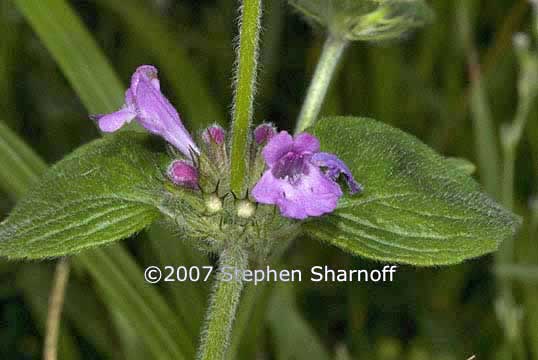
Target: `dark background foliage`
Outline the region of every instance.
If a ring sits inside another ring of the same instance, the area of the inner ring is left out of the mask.
[[[399,267],[394,283],[313,283],[306,281],[292,285],[300,316],[325,348],[332,353],[343,345],[355,359],[466,359],[476,353],[479,359],[502,358],[503,332],[496,319],[494,308],[496,296],[492,255],[456,266],[435,268]],[[437,14],[435,22],[397,42],[383,43],[354,43],[349,50],[322,113],[369,116],[412,133],[444,155],[462,157],[475,162],[474,133],[472,124],[467,50],[461,35],[460,1],[433,0],[429,2]],[[142,20],[161,22],[174,45],[184,50],[207,85],[221,118],[196,118],[201,112],[182,110],[200,100],[188,97],[191,84],[181,82],[183,74],[172,74],[161,69],[163,87],[192,131],[199,130],[201,125],[229,119],[232,90],[231,85],[237,17],[235,0],[180,1],[168,0],[98,0],[70,1],[126,85],[136,65],[147,63],[161,65],[163,55],[149,50],[153,45],[131,27],[119,8],[136,5]],[[78,146],[97,137],[98,133],[88,114],[53,59],[12,3],[4,0],[0,6],[0,119],[32,146],[48,163],[53,163]],[[313,29],[283,2],[275,0],[266,2],[255,122],[272,121],[282,129],[292,129],[323,42],[323,29]],[[511,42],[513,32],[531,30],[531,11],[525,0],[468,1],[472,8],[471,25],[496,126],[512,120],[517,100],[517,65]],[[54,261],[9,263],[3,259],[0,263],[0,359],[40,359],[43,323]],[[379,268],[383,265],[346,255],[339,250],[306,238],[295,242],[286,259],[286,267],[306,269],[314,265],[328,265],[334,268]],[[537,189],[538,169],[538,120],[535,106],[518,153],[516,187],[518,213],[529,216],[525,210],[528,200]],[[71,310],[66,310],[66,317],[91,316],[106,324],[113,315],[103,310],[101,304],[86,305],[82,300],[87,292],[99,298],[89,277],[75,268],[76,284],[70,286]],[[271,315],[273,321],[258,323],[264,335],[253,341],[264,358],[287,358],[278,342],[278,324],[286,328],[288,317]],[[82,327],[68,319],[70,339],[78,349],[72,358],[91,359],[111,358],[112,352],[105,355]],[[516,242],[516,255],[519,261],[538,263],[536,233],[529,238],[526,226]],[[129,248],[141,264],[152,264],[145,234],[128,240]],[[517,282],[516,299],[526,305],[525,312],[537,314],[538,308],[526,301],[528,294],[538,295],[536,284]],[[7,194],[0,193],[0,215],[6,215],[15,202]],[[519,338],[532,347],[531,324],[525,324]],[[119,341],[113,333],[101,346],[112,347]],[[179,87],[187,90],[180,96],[177,91]]]

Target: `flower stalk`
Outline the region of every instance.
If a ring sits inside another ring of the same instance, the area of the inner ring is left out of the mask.
[[[503,160],[502,187],[502,199],[503,205],[510,209],[515,209],[514,179],[515,175],[515,166],[518,146],[521,141],[530,113],[533,103],[538,95],[538,53],[535,49],[531,49],[531,38],[525,34],[517,34],[514,38],[514,46],[520,67],[520,77],[518,87],[519,101],[514,119],[511,124],[504,124],[501,130],[501,140]],[[525,359],[524,346],[521,341],[522,311],[515,298],[511,278],[499,279],[500,294],[497,303],[497,312],[503,325],[515,359]],[[510,238],[506,240],[498,252],[496,257],[498,267],[506,266],[514,263],[514,239]],[[536,14],[538,19],[538,11]]]
[[[314,124],[317,119],[320,112],[329,88],[331,81],[335,74],[337,67],[341,60],[348,43],[348,41],[335,35],[330,34],[325,41],[320,58],[317,65],[300,112],[297,122],[295,133],[299,133],[303,131]]]
[[[58,341],[60,330],[61,317],[65,295],[67,285],[69,277],[70,267],[69,262],[67,258],[63,258],[58,261],[54,277],[53,287],[50,294],[47,319],[46,328],[46,332],[43,356],[43,360],[56,360],[58,351]]]
[[[233,112],[232,138],[231,151],[231,189],[235,196],[242,199],[245,195],[247,180],[247,167],[249,135],[249,130],[252,118],[253,108],[253,101],[255,94],[259,40],[260,22],[262,9],[261,0],[250,0],[242,2],[241,10],[240,35],[237,59],[237,65]]]
[[[223,277],[223,270],[228,269],[239,271],[246,269],[248,262],[247,254],[237,245],[233,245],[222,252],[219,262],[219,270],[210,302],[206,318],[206,326],[203,332],[197,358],[200,360],[215,360],[224,359],[230,340],[232,332],[232,328],[243,287],[243,283],[241,279],[233,279],[229,281]]]

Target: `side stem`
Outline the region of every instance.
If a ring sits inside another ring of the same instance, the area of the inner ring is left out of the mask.
[[[61,316],[65,295],[66,288],[68,281],[70,268],[67,258],[61,258],[57,264],[53,284],[50,295],[46,327],[45,341],[43,355],[43,360],[57,360],[58,340],[61,320]]]
[[[475,148],[477,156],[477,163],[481,182],[488,193],[495,198],[499,198],[500,163],[499,156],[498,141],[495,130],[494,120],[490,104],[487,98],[487,94],[482,74],[481,66],[478,53],[473,40],[471,17],[469,6],[469,2],[465,0],[459,1],[459,24],[461,39],[466,51],[468,70],[471,84],[470,87],[470,107],[475,137]]]
[[[219,270],[208,310],[206,317],[206,327],[202,334],[201,342],[197,358],[200,360],[219,360],[224,359],[226,354],[239,301],[243,286],[241,279],[228,279],[230,272],[241,271],[245,269],[248,263],[247,256],[243,250],[239,248],[228,248],[221,254],[219,262]]]
[[[322,50],[322,52],[309,87],[298,118],[295,133],[298,133],[313,125],[316,121],[324,101],[332,79],[348,43],[347,40],[332,35],[328,35]]]

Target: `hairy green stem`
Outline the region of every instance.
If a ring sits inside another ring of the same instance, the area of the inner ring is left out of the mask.
[[[221,255],[219,262],[219,271],[213,293],[210,302],[206,318],[206,326],[202,334],[200,346],[198,353],[198,360],[219,360],[225,358],[238,305],[243,286],[241,279],[226,279],[223,273],[225,271],[229,273],[229,271],[244,270],[248,263],[247,255],[238,247],[227,248]]]
[[[317,119],[336,69],[348,44],[347,40],[331,35],[329,35],[326,40],[319,60],[317,65],[300,112],[296,126],[295,133],[298,133],[313,125]]]
[[[262,9],[261,0],[243,0],[241,10],[240,36],[237,59],[236,81],[234,99],[231,151],[231,189],[237,198],[243,198],[245,195],[245,187],[247,183],[247,167],[249,135],[249,130],[252,119],[257,70],[257,63],[259,42],[260,22]]]

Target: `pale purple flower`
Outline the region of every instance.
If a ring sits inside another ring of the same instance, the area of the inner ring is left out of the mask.
[[[174,184],[186,187],[193,189],[198,189],[198,182],[199,178],[197,169],[186,161],[182,160],[174,160],[170,165],[167,172],[168,176]]]
[[[298,219],[304,219],[310,216],[319,216],[334,211],[340,198],[343,194],[339,185],[336,181],[342,174],[350,189],[350,193],[355,193],[361,191],[361,187],[354,179],[348,167],[335,155],[319,152],[320,146],[318,139],[307,133],[301,133],[294,138],[286,132],[282,131],[271,139],[264,148],[262,153],[268,168],[254,187],[251,194],[258,203],[277,205],[283,216]]]
[[[143,65],[137,68],[131,79],[131,83],[130,87],[125,94],[125,104],[117,111],[109,114],[97,115],[93,115],[92,118],[98,121],[99,128],[105,132],[115,132],[125,124],[131,122],[135,117],[138,123],[151,133],[161,136],[180,151],[187,157],[192,158],[192,154],[199,154],[199,150],[181,121],[178,113],[165,96],[160,92],[160,84],[157,74],[157,69],[150,65]]]

